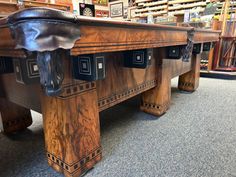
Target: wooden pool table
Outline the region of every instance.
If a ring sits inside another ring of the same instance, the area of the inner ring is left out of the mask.
[[[101,160],[102,154],[100,138],[99,111],[100,112],[139,94],[143,94],[140,109],[144,112],[159,116],[165,113],[170,108],[171,88],[171,79],[179,75],[178,89],[193,92],[198,88],[199,82],[200,58],[201,52],[209,50],[218,39],[221,32],[196,29],[189,27],[177,27],[152,24],[141,24],[137,23],[112,21],[107,19],[100,19],[80,17],[67,12],[45,8],[31,8],[20,11],[0,20],[0,124],[1,130],[8,133],[24,129],[32,124],[30,109],[42,113],[43,117],[47,159],[50,166],[67,176],[79,176],[91,168]]]

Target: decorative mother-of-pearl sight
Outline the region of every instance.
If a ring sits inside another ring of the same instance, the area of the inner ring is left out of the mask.
[[[124,54],[124,66],[130,68],[141,68],[145,69],[146,68],[150,65],[153,58],[153,49],[141,49],[143,50],[139,50],[125,51]]]

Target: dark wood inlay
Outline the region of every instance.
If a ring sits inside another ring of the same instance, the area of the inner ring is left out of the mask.
[[[48,152],[47,153],[47,159],[51,161],[60,168],[67,171],[68,173],[72,174],[79,170],[83,169],[83,171],[86,170],[86,163],[87,163],[99,155],[101,155],[101,147],[99,147],[93,150],[94,151],[89,152],[87,156],[85,156],[78,161],[71,164],[69,164],[63,161],[63,160]]]
[[[96,84],[93,82],[82,82],[84,83],[79,83],[68,85],[66,85],[62,86],[63,92],[59,97],[58,95],[58,98],[65,99],[71,97],[76,96],[84,92],[95,89],[96,88]]]
[[[106,109],[106,108],[111,106],[110,104],[114,105],[119,103],[129,98],[139,94],[145,91],[146,90],[150,89],[156,86],[157,84],[157,80],[153,80],[144,83],[140,85],[138,85],[134,88],[131,88],[118,93],[113,93],[113,95],[99,100],[98,102],[99,110],[101,111]]]

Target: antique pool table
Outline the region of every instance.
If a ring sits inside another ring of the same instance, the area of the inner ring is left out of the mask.
[[[165,113],[170,106],[171,92],[171,79],[179,75],[178,89],[193,92],[198,88],[199,82],[200,56],[202,51],[209,51],[219,39],[219,31],[200,30],[189,27],[178,27],[150,24],[143,24],[128,22],[122,22],[100,19],[80,17],[67,12],[45,8],[31,8],[20,11],[0,20],[0,127],[3,132],[8,133],[27,128],[32,122],[30,109],[40,112],[43,116],[46,151],[46,155],[50,166],[67,176],[79,176],[94,166],[97,162],[101,160],[102,154],[100,139],[99,112],[111,107],[136,95],[142,94],[140,109],[144,112],[159,116]]]

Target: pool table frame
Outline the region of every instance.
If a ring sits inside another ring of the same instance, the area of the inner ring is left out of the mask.
[[[139,94],[142,94],[142,100],[140,105],[140,109],[145,112],[158,116],[162,115],[169,109],[171,100],[171,79],[179,75],[179,80],[178,89],[191,92],[196,90],[199,86],[200,64],[200,54],[193,54],[189,61],[185,62],[180,59],[176,60],[166,58],[166,47],[186,45],[188,38],[188,32],[194,30],[194,35],[193,40],[194,44],[219,41],[219,31],[200,30],[187,27],[175,27],[159,25],[144,24],[140,24],[128,22],[121,22],[80,17],[76,17],[77,24],[81,34],[80,39],[76,40],[72,49],[64,49],[61,55],[65,75],[62,85],[62,93],[56,96],[46,96],[42,90],[40,84],[27,85],[21,84],[16,82],[14,73],[0,75],[0,128],[7,133],[23,129],[29,126],[32,122],[30,113],[30,109],[40,112],[43,116],[44,132],[45,136],[46,152],[49,165],[66,176],[79,176],[94,166],[102,157],[100,137],[99,112],[104,110]],[[76,56],[86,54],[94,54],[97,53],[103,53],[106,59],[106,79],[89,82],[80,80],[75,80],[72,75],[72,69],[71,56]],[[123,51],[145,49],[147,48],[153,48],[153,57],[151,65],[145,69],[127,68],[123,66]],[[28,52],[24,49],[15,49],[16,43],[8,26],[1,26],[0,32],[0,56],[23,59],[28,57]],[[54,52],[60,49],[55,48]]]

